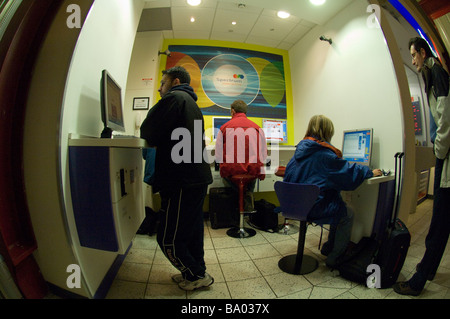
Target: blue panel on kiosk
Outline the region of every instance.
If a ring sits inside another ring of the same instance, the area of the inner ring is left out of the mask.
[[[110,172],[109,147],[91,147],[73,146],[69,148],[69,167],[73,210],[78,234],[81,246],[91,248],[108,251],[118,251],[119,246],[116,233],[113,212],[110,181]]]

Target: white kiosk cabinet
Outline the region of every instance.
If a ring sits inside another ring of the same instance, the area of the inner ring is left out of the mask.
[[[89,138],[72,138],[69,142],[69,160],[70,182],[74,215],[80,246],[125,254],[130,244],[145,216],[144,198],[142,189],[143,173],[143,165],[142,150],[145,146],[145,141],[138,138],[115,138],[111,139]]]

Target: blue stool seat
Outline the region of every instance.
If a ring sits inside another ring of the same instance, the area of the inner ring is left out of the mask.
[[[298,240],[297,254],[286,256],[279,260],[278,266],[282,270],[290,274],[301,275],[312,272],[318,268],[318,263],[316,259],[310,256],[304,254],[304,247],[307,228],[307,218],[310,211],[314,205],[320,191],[319,187],[315,185],[294,183],[278,181],[274,186],[281,207],[282,215],[286,218],[292,219],[300,221],[299,239]]]

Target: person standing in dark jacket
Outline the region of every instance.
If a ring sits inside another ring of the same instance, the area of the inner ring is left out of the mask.
[[[204,137],[204,119],[201,111],[196,103],[197,96],[190,84],[190,75],[182,66],[176,66],[162,72],[163,74],[159,91],[161,98],[157,104],[153,106],[141,126],[141,138],[145,139],[151,147],[156,147],[155,172],[153,186],[154,192],[159,192],[161,196],[162,210],[164,214],[161,218],[157,236],[158,244],[167,258],[181,273],[171,277],[182,290],[192,290],[209,286],[215,281],[206,271],[204,256],[204,226],[203,205],[208,185],[212,183],[212,176],[209,165],[203,157],[203,151],[205,147]]]
[[[349,191],[354,190],[363,183],[365,179],[375,176],[382,176],[380,168],[372,171],[369,167],[357,164],[350,164],[347,160],[343,159],[341,151],[330,144],[332,138],[334,134],[334,125],[330,119],[322,115],[316,115],[311,118],[304,138],[297,146],[294,156],[286,167],[284,182],[314,184],[320,187],[320,194],[308,216],[308,220],[320,224],[330,224],[330,230],[327,242],[322,249],[322,253],[327,256],[326,265],[332,268],[337,267],[346,250],[351,234],[353,214],[346,206],[340,194],[341,191]]]
[[[416,37],[409,40],[409,47],[412,59],[412,63],[422,75],[431,115],[430,122],[430,135],[436,160],[434,182],[434,191],[433,214],[428,233],[425,241],[426,251],[421,261],[416,267],[416,272],[410,280],[398,282],[392,287],[398,294],[418,296],[423,290],[427,280],[433,280],[445,251],[450,232],[450,99],[449,92],[450,86],[449,75],[437,59],[433,55],[428,43],[422,38]]]

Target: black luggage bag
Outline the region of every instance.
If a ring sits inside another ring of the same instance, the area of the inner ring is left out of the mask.
[[[261,198],[261,200],[254,201],[254,208],[256,212],[249,215],[249,223],[251,226],[264,231],[271,232],[278,232],[279,228],[278,221],[278,215],[275,211],[276,205],[265,200]]]
[[[366,284],[368,275],[367,272],[367,267],[372,264],[378,249],[378,242],[374,238],[370,237],[363,237],[356,245],[352,250],[351,256],[355,256],[352,258],[349,257],[347,261],[341,264],[338,268],[339,272],[342,277],[354,282],[362,284]]]
[[[211,226],[214,229],[234,227],[239,225],[239,210],[238,195],[231,188],[227,187],[219,187],[215,188],[210,188],[209,193],[209,215]]]
[[[397,280],[406,258],[411,238],[409,231],[403,222],[397,218],[390,233],[387,238],[382,244],[374,263],[380,266],[381,274],[381,288],[390,288]]]
[[[150,236],[157,233],[157,229],[159,224],[159,219],[161,214],[162,213],[153,211],[153,209],[149,207],[145,207],[145,217],[139,228],[137,232],[137,234],[146,234]]]
[[[341,264],[338,268],[341,276],[349,280],[363,284],[366,284],[369,276],[368,270],[368,266],[372,264],[380,266],[380,281],[373,283],[376,287],[383,288],[390,288],[397,280],[404,263],[410,243],[411,236],[406,226],[398,217],[398,209],[401,187],[401,160],[404,154],[399,152],[395,156],[395,184],[396,186],[395,203],[392,210],[380,212],[382,213],[376,216],[377,219],[387,219],[378,224],[383,225],[384,229],[375,229],[371,238],[365,237],[356,245],[356,251],[349,260]],[[399,168],[397,164],[398,158],[400,161]]]
[[[399,194],[401,193],[402,160],[404,153],[397,153],[395,156],[395,164],[397,184],[397,193],[393,217],[390,218],[388,222],[389,226],[383,239],[374,263],[380,266],[381,274],[381,288],[390,288],[397,280],[404,263],[410,244],[411,236],[409,231],[406,226],[398,217]],[[399,165],[397,168],[397,160],[399,160]]]

